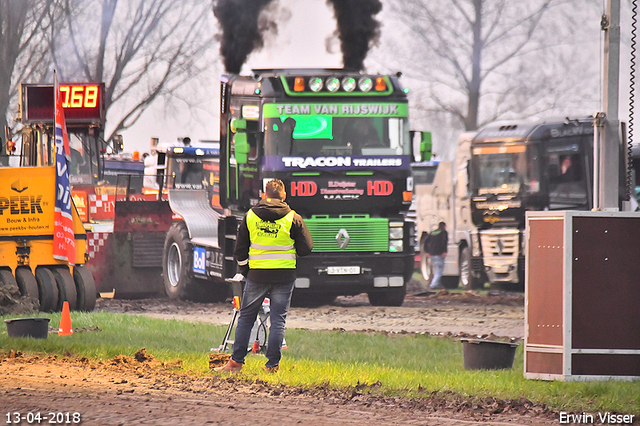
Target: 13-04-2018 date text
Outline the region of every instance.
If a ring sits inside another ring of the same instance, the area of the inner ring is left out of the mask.
[[[30,412],[26,413],[16,412],[6,412],[6,424],[18,424],[25,422],[28,424],[81,424],[81,414],[77,412],[48,412],[44,413],[38,412]]]

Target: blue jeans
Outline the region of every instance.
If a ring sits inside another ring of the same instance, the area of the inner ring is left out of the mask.
[[[443,274],[445,264],[445,260],[443,256],[437,255],[430,255],[431,262],[433,269],[433,278],[431,283],[430,288],[440,288],[443,286],[440,282]]]
[[[247,278],[243,293],[240,314],[236,328],[234,340],[232,358],[235,362],[243,363],[247,353],[251,331],[265,297],[270,297],[270,327],[268,337],[266,356],[268,360],[266,364],[267,368],[278,366],[281,358],[281,348],[285,333],[285,323],[290,304],[294,282],[286,283],[264,284],[256,283]]]

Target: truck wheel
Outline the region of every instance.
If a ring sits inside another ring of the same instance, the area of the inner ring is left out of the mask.
[[[420,271],[427,286],[431,284],[431,282],[433,275],[433,271],[430,259],[426,252],[425,241],[423,240],[420,245]]]
[[[96,298],[96,290],[95,281],[90,271],[84,265],[78,265],[73,268],[73,280],[74,280],[77,293],[77,310],[90,312],[95,308]]]
[[[482,288],[484,284],[481,279],[476,278],[472,273],[471,264],[471,253],[469,247],[463,247],[460,254],[459,265],[459,269],[460,281],[462,289],[466,291]]]
[[[15,274],[16,281],[19,288],[22,296],[27,297],[39,303],[39,295],[38,284],[35,276],[31,270],[27,267],[20,267],[16,269]]]
[[[187,288],[190,284],[191,276],[189,268],[191,264],[192,254],[190,248],[188,232],[184,224],[181,223],[172,225],[167,234],[164,247],[163,256],[163,274],[166,294],[171,299],[186,298]]]
[[[401,287],[391,288],[386,290],[380,291],[372,291],[368,293],[369,301],[372,306],[395,306],[397,307],[403,304],[406,293],[406,283]]]
[[[41,311],[48,312],[53,312],[56,310],[58,301],[58,290],[55,277],[49,269],[42,267],[36,269],[35,277],[37,282],[39,293],[40,307]]]
[[[57,267],[52,270],[58,289],[58,301],[57,310],[61,311],[63,306],[64,301],[68,301],[70,310],[75,310],[77,306],[77,294],[75,284],[71,274],[67,267]]]

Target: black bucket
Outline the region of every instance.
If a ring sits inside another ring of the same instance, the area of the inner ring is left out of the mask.
[[[464,368],[470,370],[477,370],[484,369],[491,370],[512,368],[516,350],[518,344],[515,343],[481,340],[466,339],[461,341],[463,345]]]
[[[50,318],[18,318],[14,319],[5,319],[4,321],[7,325],[8,337],[31,337],[39,339],[46,339],[48,335],[49,322]]]

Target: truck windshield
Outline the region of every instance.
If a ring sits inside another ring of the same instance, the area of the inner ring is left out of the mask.
[[[203,170],[203,162],[195,158],[190,158],[175,157],[168,159],[167,169],[168,181],[168,188],[187,189],[202,189],[206,180]]]
[[[291,115],[265,119],[265,155],[278,155],[282,156],[295,155],[410,155],[409,129],[406,118],[386,117],[335,117],[328,115]]]
[[[472,185],[475,194],[479,195],[494,194],[515,194],[520,192],[535,193],[540,190],[539,161],[538,150],[536,146],[528,145],[514,145],[510,146],[500,146],[478,147],[473,148],[472,165],[473,174]]]

